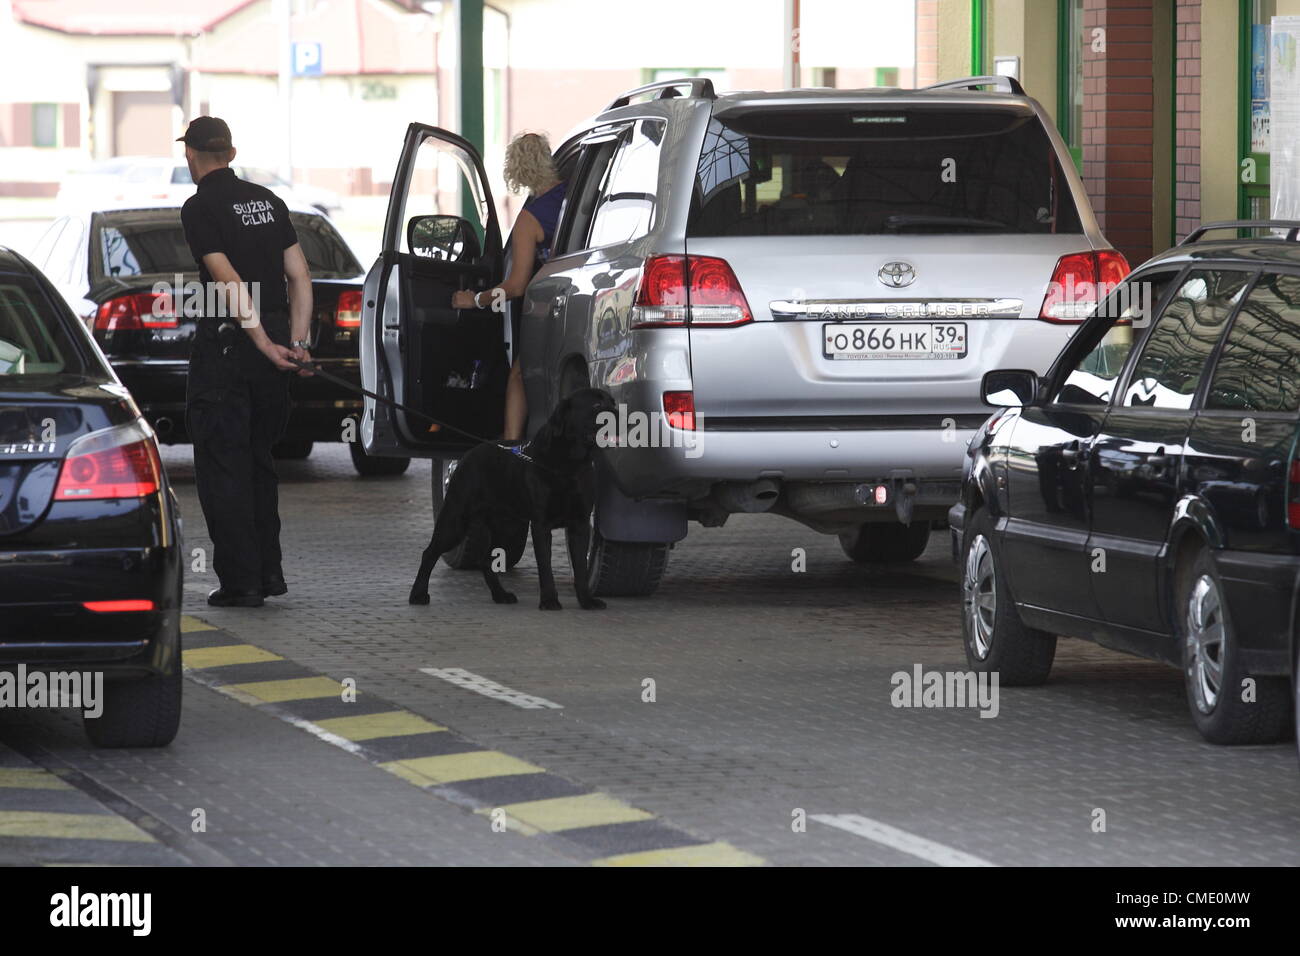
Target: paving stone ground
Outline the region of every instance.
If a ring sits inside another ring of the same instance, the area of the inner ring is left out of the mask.
[[[917,563],[899,571],[853,566],[831,540],[778,516],[739,517],[720,530],[697,528],[675,549],[661,591],[651,599],[610,599],[607,612],[578,611],[561,539],[554,555],[565,611],[541,613],[531,554],[506,579],[521,603],[494,606],[478,574],[436,569],[428,607],[408,607],[404,598],[430,529],[427,461],[397,479],[358,479],[342,446],[319,446],[307,461],[281,463],[287,595],[258,610],[206,608],[203,599],[215,576],[193,573],[186,581],[187,610],[237,638],[359,686],[470,738],[638,806],[706,840],[724,841],[776,864],[885,865],[921,863],[915,856],[814,821],[793,833],[792,814],[858,814],[999,865],[1300,864],[1300,782],[1293,745],[1227,749],[1203,743],[1190,722],[1177,671],[1074,641],[1061,642],[1052,679],[1042,688],[1002,688],[998,717],[984,720],[974,711],[891,707],[891,674],[912,669],[963,670],[954,569],[941,534]],[[65,714],[0,715],[0,739],[30,740],[228,861],[255,864],[561,864],[573,862],[544,841],[491,832],[483,818],[446,803],[288,725],[190,682],[178,741],[164,752],[93,752]],[[462,668],[563,708],[523,710],[421,672],[430,668]],[[189,448],[172,448],[164,457],[182,500],[187,548],[209,544],[194,492]],[[194,807],[208,807],[208,833],[189,833]],[[793,548],[807,549],[807,571],[791,571]],[[1105,810],[1106,832],[1091,832],[1096,810]],[[654,680],[656,701],[642,701],[645,680]]]

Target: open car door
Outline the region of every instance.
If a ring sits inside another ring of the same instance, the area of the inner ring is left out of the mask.
[[[495,439],[502,432],[509,365],[505,349],[506,311],[453,309],[450,298],[458,290],[480,291],[502,279],[502,236],[481,157],[471,143],[452,132],[413,122],[408,128],[389,199],[381,252],[365,281],[360,345],[362,381],[366,388],[439,420],[443,426],[370,398],[365,398],[360,437],[367,454],[381,456],[457,458],[481,439]]]

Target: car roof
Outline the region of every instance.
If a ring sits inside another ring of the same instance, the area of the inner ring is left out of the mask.
[[[1236,260],[1252,265],[1277,265],[1295,267],[1300,265],[1300,243],[1279,238],[1229,238],[1214,240],[1205,240],[1173,247],[1158,254],[1140,265],[1144,269],[1165,264],[1185,265],[1190,262]]]
[[[126,199],[110,201],[91,205],[83,204],[71,213],[64,213],[82,219],[86,219],[95,214],[105,213],[154,212],[180,209],[189,197],[180,198],[151,200],[145,203],[136,200]],[[326,218],[314,207],[303,203],[286,201],[286,205],[291,213]]]
[[[715,112],[741,105],[751,106],[872,105],[876,104],[901,105],[915,104],[969,106],[973,104],[1012,107],[1024,106],[1030,99],[1026,96],[1002,92],[944,89],[909,89],[889,87],[852,89],[830,88],[804,88],[774,91],[754,90],[732,91],[718,94],[715,100]]]
[[[9,247],[0,245],[0,273],[30,273],[34,267],[17,251]]]

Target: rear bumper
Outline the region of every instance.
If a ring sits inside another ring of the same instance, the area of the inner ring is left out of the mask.
[[[1242,649],[1244,663],[1248,672],[1261,675],[1291,675],[1294,661],[1294,641],[1300,610],[1296,602],[1300,594],[1300,556],[1228,550],[1215,551],[1215,564],[1223,584],[1233,631]]]
[[[961,481],[965,450],[976,428],[943,427],[937,415],[934,427],[860,430],[821,429],[813,430],[713,430],[706,424],[702,431],[664,430],[672,444],[668,447],[607,448],[604,454],[622,492],[632,497],[690,496],[718,481],[753,481],[767,477],[786,482],[874,482],[902,475],[945,482]]]
[[[45,668],[74,665],[102,670],[108,677],[144,676],[172,669],[179,653],[180,575],[179,546],[162,547],[0,552],[0,671],[16,663]],[[153,611],[98,612],[87,609],[83,602],[126,600],[152,600]]]

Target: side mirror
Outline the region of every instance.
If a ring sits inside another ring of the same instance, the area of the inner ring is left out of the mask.
[[[408,222],[407,233],[408,247],[413,255],[446,261],[467,263],[476,261],[481,255],[481,248],[477,234],[468,220],[452,215],[424,215],[414,217]]]
[[[981,385],[981,397],[985,404],[994,407],[1024,407],[1033,404],[1037,396],[1039,381],[1037,374],[1028,370],[994,370],[984,374]]]

